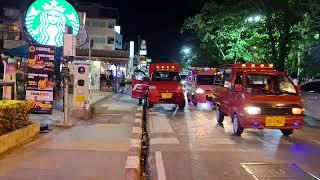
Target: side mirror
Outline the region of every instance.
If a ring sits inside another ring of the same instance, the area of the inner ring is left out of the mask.
[[[147,77],[143,77],[143,80],[141,81],[148,81],[151,80]]]

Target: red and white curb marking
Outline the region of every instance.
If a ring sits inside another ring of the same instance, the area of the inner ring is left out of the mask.
[[[132,133],[130,141],[130,145],[127,159],[124,174],[124,180],[139,180],[141,171],[140,168],[141,150],[142,142],[141,144],[142,136],[142,115],[143,111],[142,107],[138,107],[135,116],[135,118],[132,129]]]

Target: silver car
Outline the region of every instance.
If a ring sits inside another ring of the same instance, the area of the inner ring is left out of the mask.
[[[301,85],[301,93],[303,101],[305,112],[306,115],[311,116],[320,120],[320,80],[312,80]]]

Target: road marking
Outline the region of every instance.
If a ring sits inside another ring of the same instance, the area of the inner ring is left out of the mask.
[[[150,139],[150,143],[151,145],[162,144],[178,144],[180,143],[178,139],[174,137],[175,138],[152,138]]]
[[[270,144],[270,143],[259,138],[255,138],[258,140],[264,143],[269,144]]]
[[[160,116],[150,116],[150,132],[153,133],[174,133],[174,132],[169,123],[166,117],[167,116],[162,115]]]
[[[320,144],[320,141],[316,140],[311,140],[314,142]]]
[[[158,180],[166,180],[166,178],[164,166],[162,158],[162,155],[160,151],[156,151],[155,154],[156,163],[158,178]]]
[[[127,159],[125,168],[128,169],[132,168],[137,169],[138,169],[140,165],[140,161],[138,156],[128,156]]]
[[[142,109],[143,111],[143,107],[138,107],[137,110],[141,111]]]
[[[142,134],[142,130],[141,127],[133,127],[132,129],[132,133]]]

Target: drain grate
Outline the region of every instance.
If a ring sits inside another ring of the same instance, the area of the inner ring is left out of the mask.
[[[260,163],[243,163],[241,164],[245,169],[246,171],[254,177],[254,179],[259,180],[267,180],[280,179],[285,180],[283,179],[298,180],[312,180],[319,179],[307,172],[298,166],[297,164],[293,163],[270,164]]]

